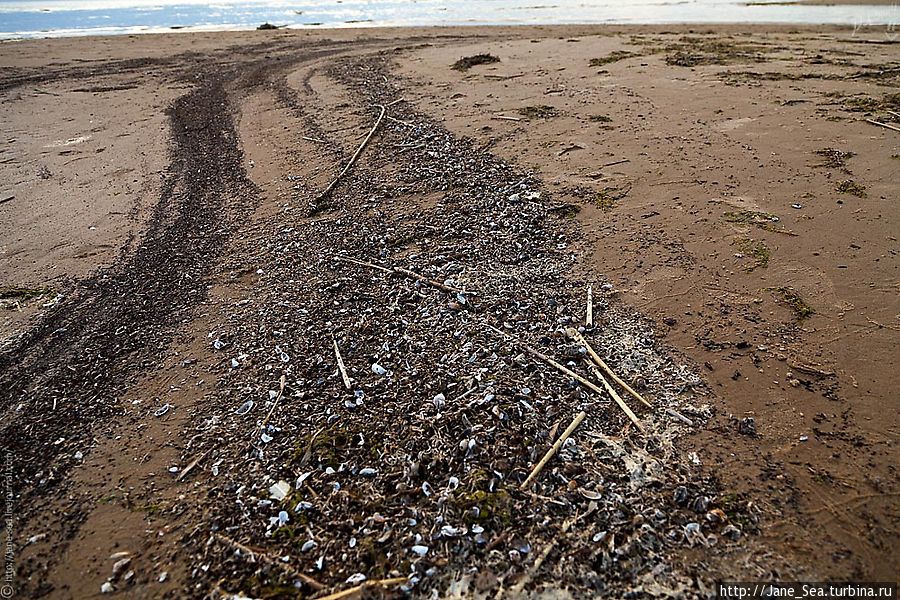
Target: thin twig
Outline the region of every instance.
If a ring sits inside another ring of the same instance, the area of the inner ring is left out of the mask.
[[[889,129],[895,131],[900,132],[900,127],[898,127],[870,119],[866,118],[865,121],[869,123]]]
[[[500,330],[488,324],[487,327],[507,339],[518,345],[527,352],[540,359],[599,394],[603,396],[604,390],[592,382],[564,366],[546,355]],[[634,413],[622,402],[620,406],[629,418],[642,433],[646,433],[646,431]]]
[[[630,162],[630,159],[622,159],[620,160],[614,161],[602,164],[601,167],[608,167]]]
[[[428,278],[403,267],[398,267],[388,268],[368,262],[342,256],[333,256],[335,260],[346,262],[368,267],[388,273],[401,275],[412,278],[447,292],[455,294],[459,293],[464,294],[472,294],[475,292],[454,288],[443,283]]]
[[[383,579],[364,582],[364,583],[353,587],[318,598],[317,600],[337,600],[351,596],[368,588],[377,586],[381,587],[408,582],[408,578],[404,577],[397,577],[395,578]]]
[[[592,285],[589,284],[587,290],[587,297],[586,316],[585,323],[586,327],[593,327],[593,318]]]
[[[511,588],[509,597],[514,598],[521,597],[525,587],[535,576],[541,567],[555,547],[561,535],[552,538],[539,556],[521,579]],[[560,534],[565,534],[577,519],[571,517],[563,523]]]
[[[178,476],[175,481],[181,481],[203,460],[209,453],[212,449],[208,449],[198,456],[192,461],[188,465]]]
[[[341,179],[350,169],[356,161],[380,125],[386,113],[386,107],[382,105],[376,105],[380,110],[379,116],[370,131],[342,171],[338,175],[316,199],[316,203],[328,196]]]
[[[520,486],[520,490],[525,490],[540,473],[548,462],[557,452],[578,426],[586,417],[586,413],[582,410],[575,418],[569,426],[556,441],[537,464],[526,479]]]
[[[219,533],[213,533],[214,538],[254,558],[258,558],[263,562],[271,566],[277,567],[290,575],[302,581],[313,589],[318,591],[325,589],[325,585],[313,578],[305,574],[298,571],[289,565],[268,555],[263,552],[254,550]]]
[[[306,136],[302,136],[302,139],[309,141],[325,144],[329,143],[325,140],[320,139]]]
[[[496,115],[491,117],[492,119],[497,120],[503,120],[514,121],[518,122],[523,120],[521,118],[509,116],[501,115]]]
[[[337,363],[344,384],[347,389],[351,389],[352,385],[351,381],[347,373],[336,339],[332,336]]]
[[[594,350],[580,332],[573,328],[567,328],[567,334],[585,347],[591,357],[603,371],[619,385],[635,398],[641,402],[649,408],[652,408],[652,405],[620,378],[615,373],[601,358]]]

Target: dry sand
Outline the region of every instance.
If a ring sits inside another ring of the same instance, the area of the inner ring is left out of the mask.
[[[589,281],[605,304],[648,318],[665,351],[698,371],[707,383],[712,419],[677,438],[678,460],[688,467],[691,450],[699,460],[692,478],[717,480],[717,507],[751,506],[760,524],[742,522],[743,538],[708,549],[684,545],[666,552],[674,567],[696,579],[767,577],[891,580],[900,566],[897,551],[897,348],[900,326],[897,252],[899,133],[864,120],[900,125],[900,47],[875,28],[674,27],[560,27],[181,34],[19,42],[0,45],[0,118],[7,136],[0,162],[0,284],[48,292],[11,295],[2,322],[3,441],[16,463],[18,590],[60,598],[97,595],[120,550],[131,554],[133,596],[202,595],[214,585],[194,568],[218,561],[205,544],[221,485],[207,473],[180,483],[166,469],[230,444],[201,437],[201,417],[217,403],[232,408],[238,382],[209,343],[251,291],[285,285],[258,276],[280,267],[270,254],[253,248],[277,246],[281,229],[341,218],[341,202],[310,218],[286,207],[307,205],[372,127],[365,93],[327,74],[338,60],[386,52],[411,114],[424,114],[456,136],[538,177],[551,224],[572,235],[572,295]],[[404,173],[407,147],[376,137],[358,167],[394,187]],[[271,592],[250,572],[219,574],[224,591]],[[459,58],[486,52],[500,60],[459,72],[449,67]],[[401,217],[409,222],[441,202],[443,192],[433,191]],[[311,280],[297,279],[286,298],[314,304]],[[312,571],[311,559],[298,559],[302,569],[339,590],[346,576]],[[362,207],[352,218],[393,219],[389,209]],[[355,181],[346,201],[363,202],[373,190]],[[283,546],[250,535],[253,543],[280,557]],[[165,402],[177,407],[165,420],[147,416]],[[584,581],[561,579],[557,584],[587,595]],[[567,553],[593,543],[572,533]],[[409,240],[388,240],[386,248],[412,246]],[[318,542],[337,553],[324,531]]]

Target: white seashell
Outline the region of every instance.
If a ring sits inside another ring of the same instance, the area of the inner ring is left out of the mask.
[[[279,512],[278,517],[278,521],[280,525],[284,525],[290,521],[289,513],[283,510]]]
[[[358,585],[367,580],[367,576],[361,573],[357,573],[352,575],[346,579],[345,583],[352,585]]]
[[[260,437],[260,438],[263,443],[267,443],[271,442],[274,438],[272,436],[267,434],[268,433],[263,432]]]
[[[316,542],[312,540],[308,540],[303,544],[301,548],[301,552],[307,552],[317,547],[317,543]]]
[[[253,408],[254,404],[253,399],[249,399],[234,411],[234,414],[240,416],[247,414]]]
[[[281,480],[269,488],[270,498],[277,501],[283,500],[291,491],[291,487],[288,482]]]
[[[163,405],[154,412],[154,416],[159,417],[164,415],[170,410],[171,406],[169,403],[166,403]]]
[[[372,363],[371,369],[373,373],[379,376],[383,376],[387,375],[387,370],[383,367],[376,363]]]
[[[365,477],[373,477],[377,474],[377,470],[373,468],[367,467],[365,468],[364,468],[359,471],[359,475]]]
[[[414,545],[411,549],[412,552],[421,557],[424,557],[429,551],[429,547],[422,545]]]
[[[115,591],[115,589],[112,584],[108,581],[106,581],[101,585],[100,589],[101,593],[111,593]]]

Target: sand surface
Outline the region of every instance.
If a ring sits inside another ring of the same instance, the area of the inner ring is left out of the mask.
[[[0,159],[0,285],[7,291],[1,325],[2,443],[13,458],[17,587],[26,596],[89,597],[106,582],[134,597],[199,597],[211,591],[282,595],[298,579],[304,592],[343,589],[356,571],[373,579],[419,573],[419,594],[465,580],[469,597],[515,587],[544,547],[551,558],[526,587],[579,597],[637,589],[701,596],[717,578],[892,579],[897,572],[898,301],[898,132],[865,119],[900,128],[900,46],[876,28],[672,27],[560,27],[183,34],[21,42],[0,44],[0,116],[6,139]],[[643,437],[608,399],[599,404],[483,327],[487,321],[559,358],[568,346],[555,329],[584,319],[584,289],[592,285],[598,327],[585,333],[655,408],[636,411],[649,432]],[[316,505],[315,517],[290,506],[291,524],[267,536],[269,486],[310,472],[291,499]],[[589,413],[568,453],[553,460],[529,497],[516,486],[580,409]],[[439,284],[487,290],[464,306],[454,293],[356,263],[333,263],[343,250],[356,260],[408,268]],[[385,104],[387,118],[330,196],[318,197],[360,146],[379,114]],[[338,375],[332,333],[367,404],[357,406]],[[484,542],[441,531],[442,523],[484,527]],[[247,445],[272,422],[274,440],[260,459]],[[455,60],[487,52],[500,60],[455,71]],[[673,536],[696,519],[715,540]],[[451,488],[452,476],[463,482],[438,504],[422,485]],[[485,370],[476,378],[452,361],[467,354]],[[496,412],[455,398],[499,397]],[[667,568],[657,573],[630,553],[637,548]],[[371,381],[378,360],[391,369],[390,383]],[[250,397],[258,404],[243,421],[233,411]],[[633,464],[655,479],[635,489]],[[283,564],[248,561],[248,547]],[[421,561],[408,549],[417,543],[431,548]],[[645,524],[659,529],[659,541],[647,542]],[[348,464],[347,480],[325,472]],[[664,408],[689,416],[688,427]],[[673,503],[683,486],[692,499]]]

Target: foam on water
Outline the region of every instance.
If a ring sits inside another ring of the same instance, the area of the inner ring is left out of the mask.
[[[344,2],[309,0],[294,2],[279,0],[219,0],[211,4],[201,0],[0,0],[0,38],[119,34],[184,30],[218,30],[254,28],[264,22],[295,28],[382,26],[418,26],[606,23],[626,24],[647,23],[821,23],[874,26],[900,22],[900,6],[814,6],[785,4],[775,0],[766,0],[767,4],[742,0],[489,0],[348,0]]]

